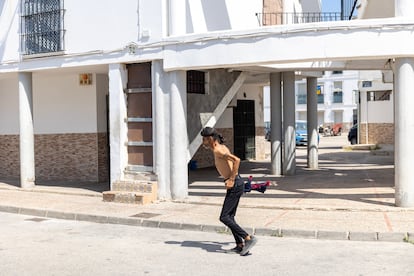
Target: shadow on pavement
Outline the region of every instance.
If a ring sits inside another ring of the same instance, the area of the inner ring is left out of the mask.
[[[328,201],[335,199],[385,206],[394,206],[394,162],[392,156],[378,156],[366,151],[340,151],[319,154],[319,169],[315,170],[308,169],[306,155],[300,155],[296,157],[297,167],[295,176],[277,176],[271,175],[270,161],[266,162],[242,161],[239,172],[246,180],[249,175],[253,175],[253,181],[269,181],[273,183],[264,194],[253,192],[247,193],[246,198],[283,199],[299,200],[306,199],[324,199]],[[189,172],[189,196],[223,197],[225,192],[222,182],[215,168],[207,168]]]
[[[172,245],[179,245],[183,247],[186,247],[199,248],[208,252],[215,253],[226,253],[226,252],[222,247],[223,245],[227,246],[231,243],[209,242],[211,241],[181,241],[183,242],[175,241],[167,241],[164,243]]]

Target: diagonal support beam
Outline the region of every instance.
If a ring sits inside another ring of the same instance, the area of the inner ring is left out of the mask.
[[[248,74],[242,71],[236,80],[235,80],[233,84],[230,88],[212,113],[204,113],[200,114],[200,118],[201,122],[203,128],[207,126],[210,127],[214,127],[221,116],[224,112],[243,84]],[[188,162],[192,158],[202,143],[202,137],[198,134],[195,139],[190,143],[189,148],[189,155]],[[203,131],[201,128],[199,132]]]

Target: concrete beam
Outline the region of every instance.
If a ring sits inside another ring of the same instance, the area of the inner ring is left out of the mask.
[[[414,34],[411,29],[414,24],[413,19],[383,18],[351,21],[325,22],[264,27],[259,29],[239,31],[227,31],[185,36],[186,37],[174,37],[174,41],[165,41],[164,71],[177,70],[183,68],[214,68],[221,67],[281,64],[296,62],[307,62],[387,59],[399,57],[414,57],[414,49],[409,45],[414,45]],[[365,47],[349,47],[357,42]],[[404,41],[404,43],[395,44],[395,41]]]

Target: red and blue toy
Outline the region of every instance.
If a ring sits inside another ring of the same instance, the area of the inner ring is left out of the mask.
[[[260,182],[255,182],[253,183],[252,179],[254,178],[251,176],[250,175],[248,179],[244,184],[244,192],[250,192],[253,190],[263,193],[265,192],[268,186],[270,186],[270,181]]]

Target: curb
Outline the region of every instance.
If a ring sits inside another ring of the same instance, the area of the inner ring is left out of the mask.
[[[272,205],[270,206],[268,205],[250,204],[242,203],[244,204],[239,204],[239,208],[256,208],[274,210],[282,210],[305,211],[315,211],[338,212],[403,212],[401,213],[408,212],[414,212],[414,207],[410,208],[394,207],[375,208],[377,207],[369,208],[365,208],[367,207],[362,208],[340,207],[334,208],[336,207],[322,206],[318,207],[312,206],[302,206],[300,207],[288,205]],[[189,201],[171,201],[174,203],[179,203],[197,205],[218,206],[222,207],[222,203],[209,202]]]
[[[96,215],[77,213],[70,213],[51,210],[47,210],[8,206],[0,205],[0,212],[48,218],[90,222],[106,224],[117,224],[131,226],[136,226],[154,228],[159,228],[177,230],[199,231],[206,232],[212,232],[231,235],[231,231],[225,226],[211,225],[202,225],[160,221],[138,218],[120,217],[116,217],[101,215]],[[361,232],[339,231],[308,230],[292,229],[285,229],[255,228],[251,227],[245,229],[257,236],[263,236],[312,239],[327,240],[371,241],[392,242],[414,242],[414,233],[406,232],[387,233],[375,232]]]

